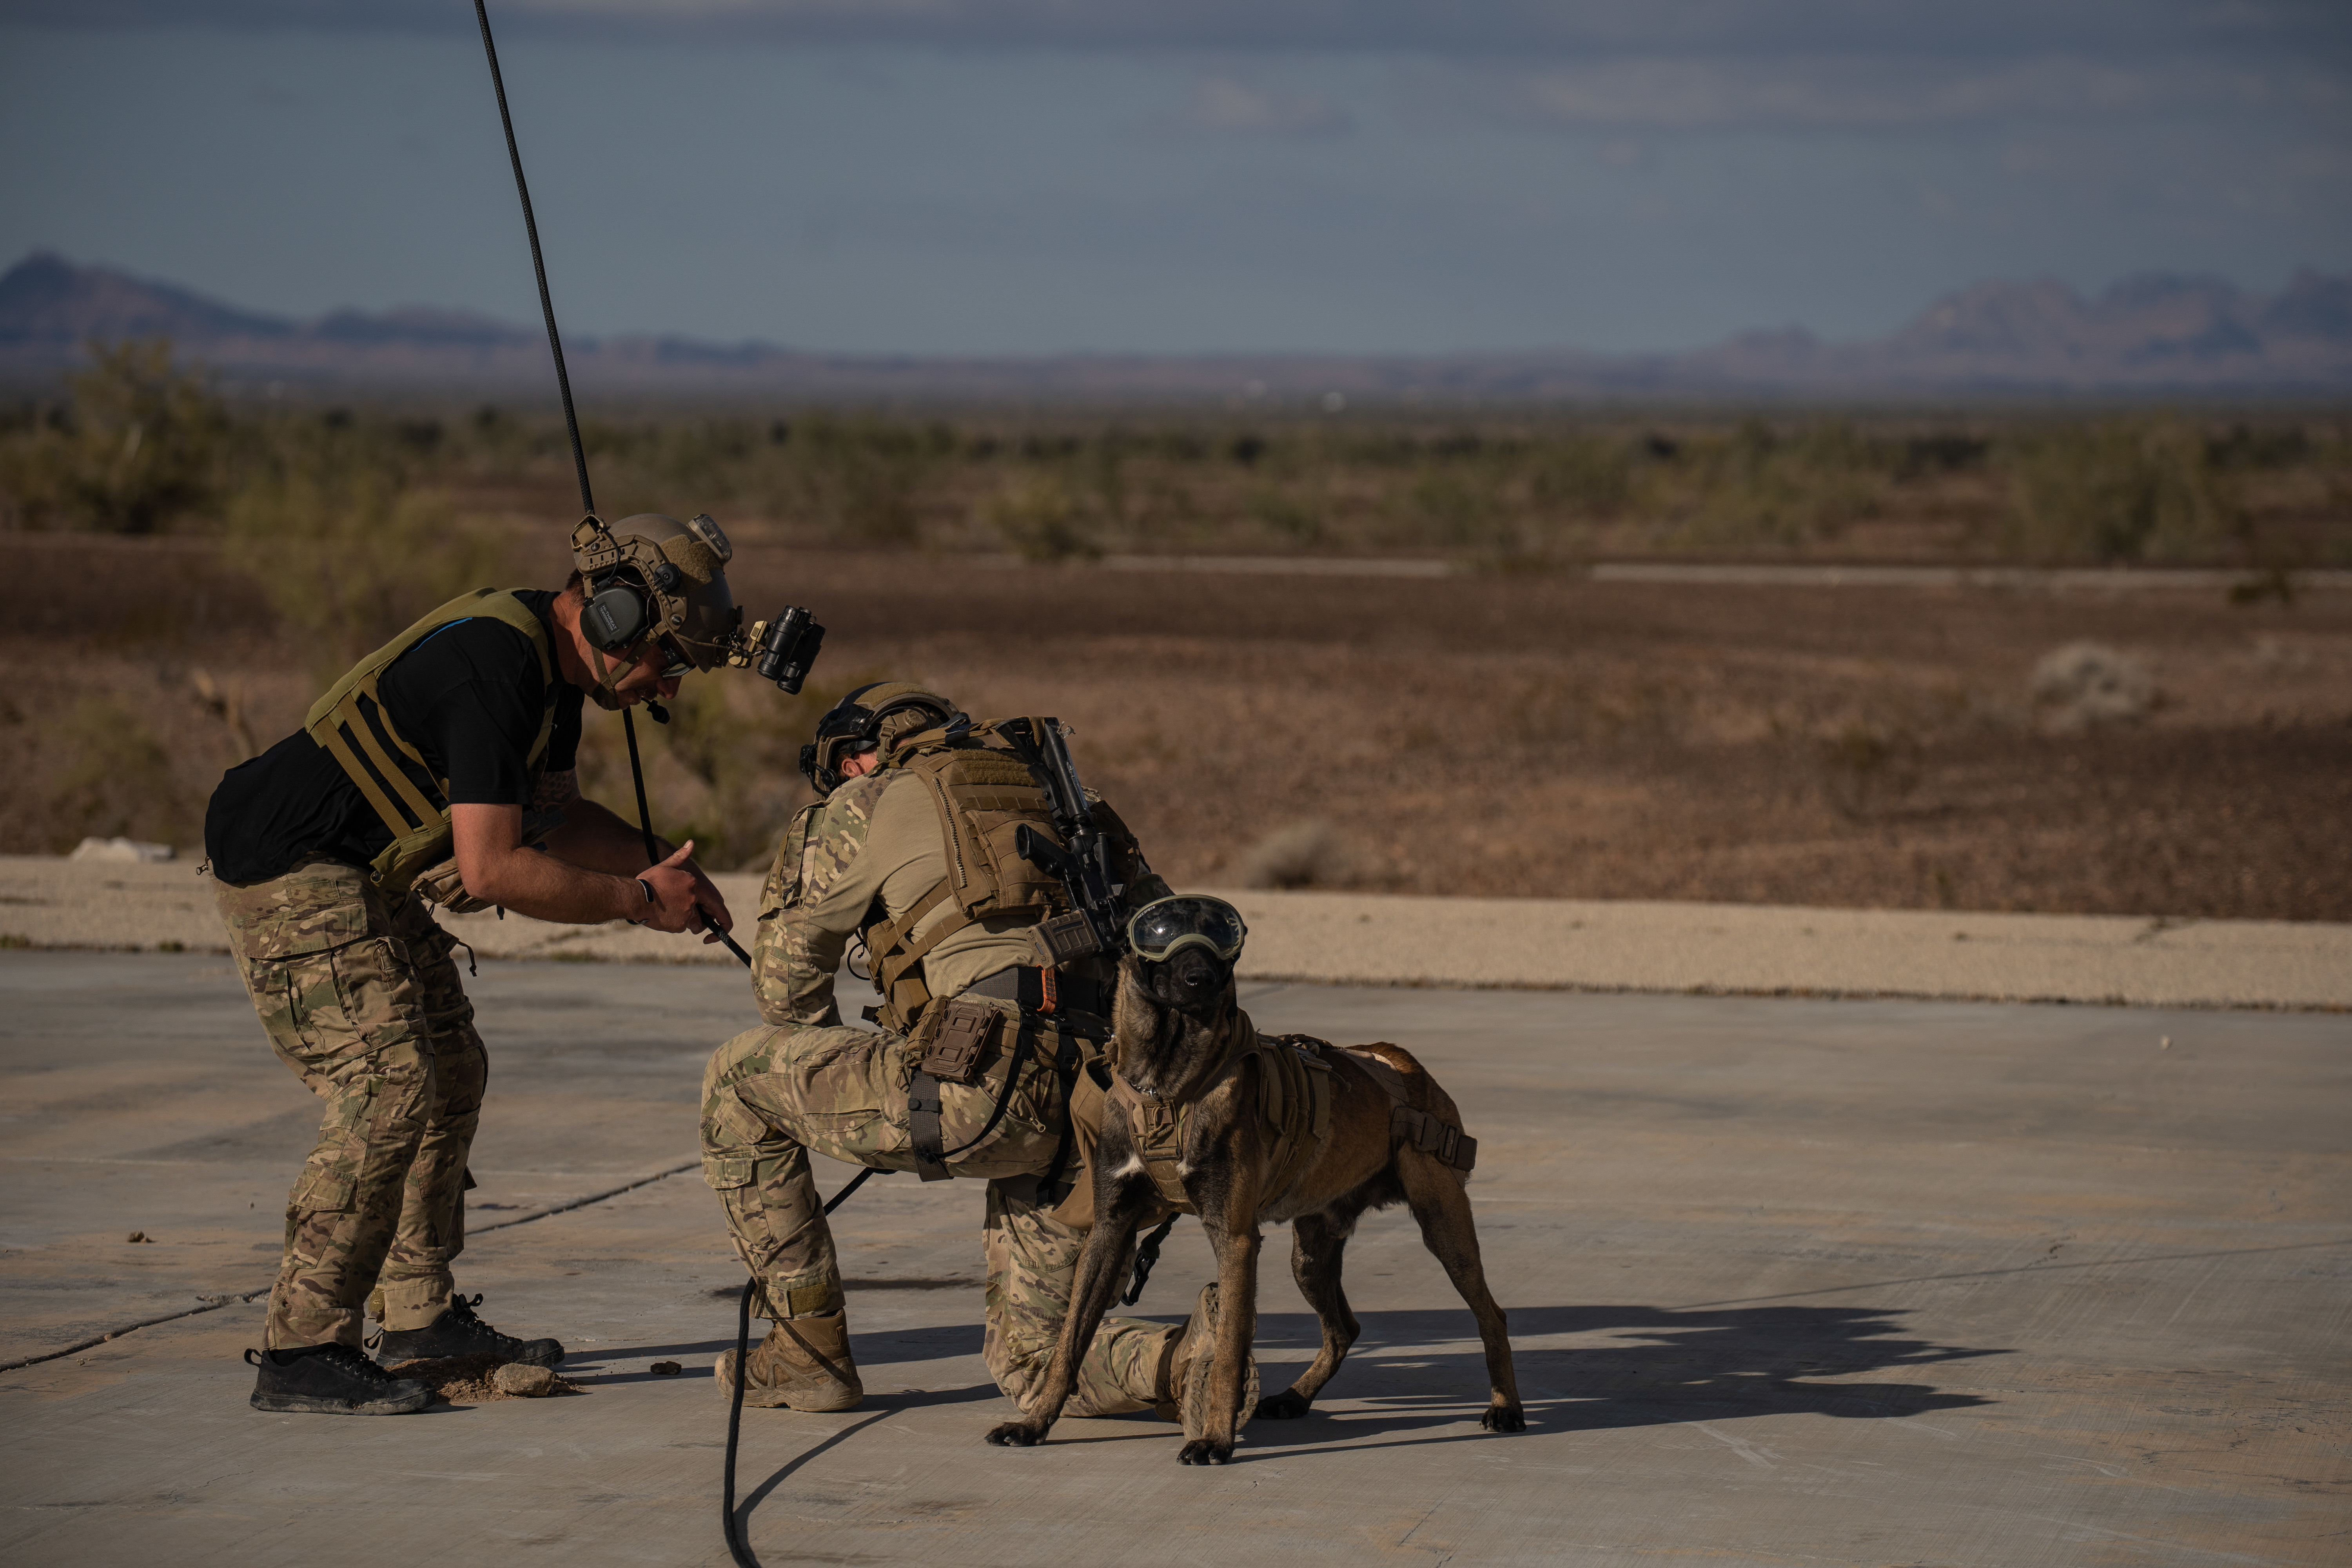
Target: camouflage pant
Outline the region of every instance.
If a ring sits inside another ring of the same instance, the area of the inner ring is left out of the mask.
[[[242,976],[275,1051],[326,1104],[318,1141],[289,1197],[281,1269],[270,1300],[266,1333],[269,1349],[362,1340],[363,1300],[393,1329],[424,1328],[444,1310],[453,1290],[450,1264],[463,1248],[467,1163],[486,1086],[487,1058],[451,955],[455,943],[415,898],[392,906],[357,868],[313,858],[275,879],[242,886],[215,883],[215,895]]]
[[[791,1317],[837,1310],[844,1302],[832,1237],[810,1173],[808,1151],[886,1171],[913,1170],[904,1041],[898,1036],[848,1027],[786,1025],[749,1030],[719,1048],[706,1071],[702,1136],[706,1180],[720,1197],[738,1254],[761,1285],[763,1316]],[[1085,1238],[1036,1202],[1036,1177],[1050,1163],[1062,1134],[1062,1106],[1049,1062],[1059,1042],[1042,1031],[997,1129],[986,1141],[948,1160],[951,1173],[989,1179],[983,1245],[987,1273],[984,1361],[1003,1392],[1024,1404],[1049,1365]],[[1180,1328],[1107,1317],[1080,1369],[1068,1413],[1097,1416],[1149,1408],[1161,1398],[1166,1363]],[[978,1136],[1003,1087],[1008,1053],[999,1045],[973,1086],[941,1085],[942,1147],[950,1151]],[[1018,1011],[1006,1002],[1000,1041],[1012,1041]]]

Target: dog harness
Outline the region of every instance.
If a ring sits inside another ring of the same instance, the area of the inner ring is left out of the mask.
[[[1115,1072],[1105,1098],[1123,1110],[1135,1152],[1164,1204],[1182,1214],[1197,1213],[1183,1187],[1181,1164],[1184,1127],[1192,1107],[1252,1062],[1256,1065],[1258,1113],[1275,1136],[1263,1202],[1270,1204],[1286,1193],[1305,1172],[1329,1135],[1331,1052],[1344,1050],[1391,1099],[1391,1145],[1409,1144],[1466,1174],[1474,1166],[1477,1141],[1438,1117],[1412,1106],[1402,1073],[1374,1054],[1301,1035],[1262,1036],[1243,1014],[1235,1035],[1249,1041],[1228,1057],[1198,1095],[1177,1106],[1147,1097]]]
[[[1236,1035],[1249,1042],[1232,1052],[1195,1097],[1176,1106],[1144,1096],[1123,1077],[1114,1072],[1107,1097],[1123,1110],[1134,1148],[1164,1203],[1182,1215],[1197,1212],[1185,1192],[1180,1169],[1184,1129],[1192,1107],[1252,1063],[1256,1067],[1257,1110],[1275,1137],[1265,1195],[1269,1200],[1287,1191],[1326,1141],[1329,1131],[1330,1064],[1311,1047],[1322,1045],[1305,1037],[1261,1037],[1243,1014]]]

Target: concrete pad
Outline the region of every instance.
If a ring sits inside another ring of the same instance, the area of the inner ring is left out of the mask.
[[[1247,979],[1316,984],[2048,1001],[2208,1007],[2352,1008],[2352,924],[1786,908],[1654,902],[1448,899],[1312,892],[1227,891],[1252,928],[1241,971]],[[0,946],[221,952],[226,942],[205,885],[188,864],[93,866],[42,858],[0,858]],[[445,921],[483,957],[734,964],[725,948],[619,924],[573,928],[488,911]],[[739,921],[747,928],[757,910],[760,877],[716,878]]]
[[[1370,1215],[1349,1251],[1349,1289],[1366,1337],[1313,1415],[1252,1426],[1233,1468],[1179,1468],[1174,1429],[1145,1418],[1066,1422],[1040,1450],[991,1450],[980,1435],[1008,1409],[981,1368],[977,1184],[875,1181],[838,1216],[867,1405],[839,1416],[749,1411],[740,1484],[750,1538],[764,1562],[1155,1564],[1270,1559],[1316,1563],[2337,1563],[2345,1559],[2352,1375],[2342,1350],[2352,1274],[2346,1026],[2327,1014],[1255,986],[1246,1003],[1263,1026],[1406,1043],[1449,1085],[1483,1146],[1473,1197],[1534,1423],[1524,1436],[1480,1434],[1483,1380],[1471,1321],[1402,1215]],[[742,980],[722,970],[502,963],[474,983],[493,1060],[473,1241],[459,1273],[495,1323],[566,1338],[583,1394],[370,1421],[257,1415],[245,1405],[261,1307],[241,1300],[0,1375],[0,1558],[27,1563],[723,1563],[716,1510],[723,1413],[709,1367],[733,1333],[736,1266],[711,1195],[687,1173],[556,1213],[559,1205],[689,1162],[699,1058],[751,1013]],[[0,1053],[8,1130],[0,1300],[11,1361],[168,1301],[267,1286],[279,1201],[309,1141],[302,1090],[268,1053],[226,964],[193,956],[0,953]],[[1272,1386],[1309,1357],[1314,1329],[1285,1271],[1270,1237],[1259,1349]],[[1139,1311],[1182,1314],[1209,1262],[1192,1224],[1180,1226]]]

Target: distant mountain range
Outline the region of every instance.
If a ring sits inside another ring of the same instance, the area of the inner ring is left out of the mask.
[[[581,337],[566,342],[567,360],[583,394],[896,402],[1000,400],[1466,402],[1670,398],[2025,397],[2111,395],[2334,396],[2352,393],[2352,279],[2303,271],[2276,295],[2251,294],[2218,279],[2146,274],[2087,300],[2056,280],[1980,283],[1937,300],[1896,331],[1877,340],[1832,343],[1796,329],[1745,334],[1713,347],[1678,354],[1612,355],[1570,351],[1410,356],[1084,354],[1027,357],[923,357],[815,353],[748,341],[731,346],[673,336]],[[83,362],[88,340],[165,336],[236,391],[257,393],[271,382],[317,394],[389,392],[534,395],[550,387],[549,352],[539,331],[461,311],[407,307],[374,314],[345,309],[307,322],[238,310],[179,288],[37,252],[0,276],[0,380],[21,388],[47,384]]]

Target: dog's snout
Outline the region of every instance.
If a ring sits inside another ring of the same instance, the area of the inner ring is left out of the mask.
[[[1169,965],[1172,976],[1189,995],[1204,998],[1221,989],[1225,978],[1223,968],[1211,954],[1197,948],[1189,948],[1174,956]]]

